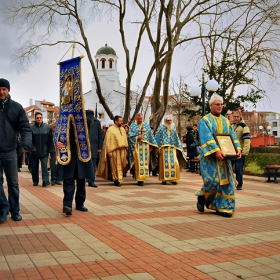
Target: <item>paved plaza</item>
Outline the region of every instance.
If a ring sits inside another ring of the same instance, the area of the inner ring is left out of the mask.
[[[8,221],[0,225],[0,279],[28,280],[45,279],[73,280],[86,279],[118,280],[187,279],[244,279],[249,280],[280,279],[280,184],[266,183],[265,178],[245,176],[243,191],[236,191],[236,212],[233,218],[225,218],[215,215],[213,211],[207,210],[202,214],[196,210],[196,199],[194,192],[201,187],[202,180],[200,175],[182,171],[179,185],[161,185],[156,176],[147,180],[144,187],[138,187],[129,174],[120,188],[114,186],[112,182],[101,179],[96,180],[97,188],[87,187],[87,199],[85,206],[89,208],[89,212],[81,212],[74,209],[72,216],[67,217],[62,214],[62,200],[63,194],[61,186],[33,187],[31,177],[25,166],[19,174],[21,194],[20,201],[23,220],[19,222],[12,221],[9,215]]]

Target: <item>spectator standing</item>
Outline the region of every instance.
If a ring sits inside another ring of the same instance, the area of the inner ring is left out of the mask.
[[[11,212],[11,217],[14,221],[18,221],[22,220],[22,216],[20,214],[19,195],[18,172],[17,137],[18,133],[20,133],[22,141],[22,147],[26,150],[30,150],[32,137],[29,122],[26,116],[26,114],[22,106],[18,103],[12,100],[10,94],[10,84],[8,80],[0,78],[0,163],[1,161],[0,168],[0,222],[6,222],[8,213]],[[5,194],[3,184],[3,171],[5,172],[8,189],[8,200]]]
[[[97,167],[99,160],[100,153],[102,149],[103,140],[103,136],[101,128],[101,124],[99,120],[94,116],[94,110],[92,109],[88,109],[90,110],[86,110],[87,122],[89,133],[90,142],[91,148],[91,159],[93,167],[93,176],[91,177],[87,177],[89,187],[93,187],[97,188],[98,187],[95,183],[95,175]]]
[[[240,159],[241,155],[241,148],[239,142],[235,133],[227,118],[221,115],[223,104],[223,98],[215,93],[211,97],[209,103],[211,112],[201,119],[198,130],[200,135],[201,149],[200,159],[201,173],[203,180],[203,185],[200,191],[195,193],[198,197],[197,206],[198,211],[204,212],[204,204],[209,209],[216,210],[216,214],[226,217],[232,217],[235,210],[235,195],[234,191],[235,185],[235,181],[231,163],[231,161],[226,158],[224,153],[220,149],[214,138],[214,135],[219,133],[230,134],[238,151],[237,154]]]
[[[42,178],[43,183],[42,184],[43,187],[50,185],[49,176],[47,165],[49,154],[52,154],[54,151],[53,139],[52,135],[52,131],[49,125],[43,123],[43,118],[42,113],[36,111],[35,116],[35,124],[31,125],[32,137],[32,144],[30,160],[31,160],[31,172],[32,176],[33,186],[37,186],[39,183],[39,162],[41,162]]]
[[[59,162],[58,163],[56,158],[55,145],[54,147],[54,151],[55,152],[51,153],[51,185],[62,185],[62,166]],[[57,122],[59,117],[59,112],[57,112],[54,114],[55,120],[56,121],[49,125],[51,126],[50,127],[52,132],[52,135],[54,135],[56,127]]]
[[[242,155],[241,158],[233,161],[231,162],[236,165],[235,166],[236,179],[238,183],[237,187],[235,188],[238,190],[242,190],[243,182],[243,173],[245,162],[245,157],[249,154],[251,141],[250,140],[250,133],[249,128],[242,118],[242,114],[241,111],[234,111],[233,114],[233,128],[237,136],[241,146],[242,151]]]
[[[190,161],[196,158],[194,157],[197,157],[199,153],[198,154],[197,144],[195,147],[195,143],[198,143],[193,132],[193,128],[192,126],[188,126],[187,128],[187,132],[185,140],[186,145],[187,149],[187,156],[189,159],[189,170],[187,171],[194,173],[195,171],[195,163],[193,162]]]
[[[199,143],[200,141],[198,130],[198,125],[196,124],[194,124],[192,128],[192,132],[194,136],[195,140],[196,139]]]

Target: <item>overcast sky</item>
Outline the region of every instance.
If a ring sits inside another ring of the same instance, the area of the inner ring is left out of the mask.
[[[1,40],[0,49],[0,59],[1,63],[0,76],[9,80],[11,85],[11,89],[10,93],[13,99],[19,102],[25,107],[29,106],[31,98],[33,100],[46,100],[59,105],[59,67],[57,64],[65,54],[71,45],[66,44],[54,47],[46,47],[42,49],[40,61],[33,64],[25,73],[17,73],[11,66],[11,55],[16,47],[20,44],[18,40],[19,35],[15,28],[2,24],[0,26],[0,36]],[[118,30],[118,25],[114,22],[111,23],[103,22],[101,23],[91,23],[86,30],[86,34],[90,43],[92,54],[94,56],[99,48],[107,44],[116,50],[118,57],[118,70],[120,73],[120,83],[125,86],[126,71],[125,70],[125,58]],[[187,78],[186,82],[191,86],[198,85],[194,72],[199,73],[199,70],[193,71],[193,55],[191,51],[176,51],[173,61],[172,72],[172,77],[177,78],[181,75]],[[279,84],[263,81],[263,84],[269,97],[257,105],[258,110],[280,112],[279,103],[280,99],[279,88]],[[139,63],[133,81],[133,87],[144,84],[144,80],[147,73],[141,69],[146,69],[145,64],[149,63],[152,58],[152,51],[147,41],[143,46],[144,48],[139,58]],[[75,53],[78,57],[81,53],[86,56],[82,61],[82,69],[83,91],[86,92],[91,89],[92,72],[85,52],[79,45]],[[70,50],[64,58],[68,59],[72,56]],[[3,4],[0,8],[0,14],[3,14]],[[10,2],[7,0],[1,0],[1,5],[4,2]],[[60,34],[54,34],[58,39]],[[130,34],[131,38],[135,34]],[[240,88],[239,92],[243,91]]]

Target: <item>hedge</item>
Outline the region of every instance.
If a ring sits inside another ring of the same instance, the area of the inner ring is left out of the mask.
[[[267,165],[280,165],[280,153],[261,153],[251,152],[251,150],[248,156],[246,156],[246,165],[248,165],[250,163],[254,162],[260,169],[265,171],[266,164]]]

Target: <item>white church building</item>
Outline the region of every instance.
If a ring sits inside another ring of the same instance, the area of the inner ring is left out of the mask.
[[[99,48],[95,56],[95,65],[101,88],[102,94],[104,97],[108,106],[112,112],[114,116],[117,115],[123,116],[125,107],[125,87],[121,86],[119,78],[119,72],[117,71],[118,57],[114,49],[106,44],[104,45],[106,46]],[[99,102],[99,99],[96,92],[96,82],[93,76],[92,82],[92,89],[84,94],[85,104],[86,109],[92,108],[92,109],[96,110],[96,103],[97,105],[97,115],[102,124],[108,125],[111,121],[112,122],[102,106]],[[149,106],[145,115],[145,121],[149,122],[149,118],[151,111],[147,97],[142,106]],[[136,92],[132,92],[131,108],[132,108],[130,118],[134,112],[135,104],[137,97]]]

